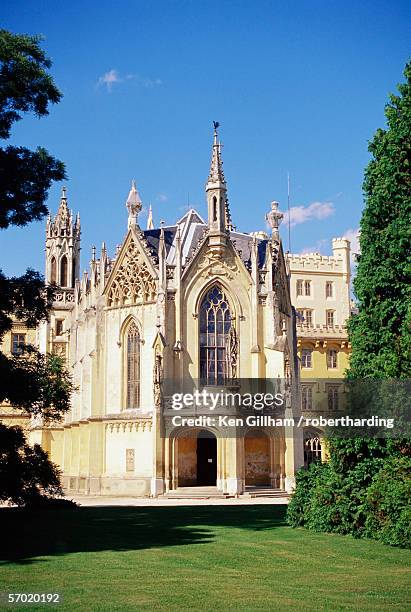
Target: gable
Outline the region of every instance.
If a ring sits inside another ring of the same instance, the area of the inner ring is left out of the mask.
[[[157,296],[157,273],[138,238],[134,231],[130,230],[117,257],[116,262],[110,275],[106,286],[104,292],[107,297],[107,307],[115,307],[154,302]]]

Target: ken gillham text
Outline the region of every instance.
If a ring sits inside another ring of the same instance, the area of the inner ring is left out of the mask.
[[[367,418],[354,418],[346,415],[336,418],[329,418],[321,416],[315,417],[307,417],[302,415],[297,420],[292,417],[286,418],[277,418],[267,415],[250,415],[245,418],[219,415],[215,417],[209,416],[184,417],[181,415],[175,415],[172,419],[173,426],[180,427],[213,427],[217,426],[222,427],[305,427],[309,426],[316,427],[360,427],[381,428],[392,429],[394,426],[394,419],[390,418],[381,418],[375,415]]]

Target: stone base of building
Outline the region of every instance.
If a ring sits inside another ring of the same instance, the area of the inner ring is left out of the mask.
[[[62,477],[64,493],[69,496],[75,494],[95,496],[101,495],[125,497],[148,497],[152,496],[152,479],[148,477],[135,477],[129,478],[109,476],[96,477],[68,476]]]

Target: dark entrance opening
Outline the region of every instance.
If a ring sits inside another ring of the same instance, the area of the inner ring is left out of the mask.
[[[212,433],[202,429],[199,433],[197,440],[197,486],[215,486],[217,477],[217,439]]]

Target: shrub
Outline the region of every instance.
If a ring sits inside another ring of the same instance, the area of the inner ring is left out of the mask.
[[[293,527],[297,527],[306,525],[310,512],[310,507],[312,500],[313,489],[318,475],[328,469],[328,464],[323,464],[318,462],[314,462],[308,468],[301,468],[296,474],[296,488],[292,496],[287,509],[287,522]]]
[[[366,496],[366,505],[367,517],[365,523],[365,535],[382,541],[387,544],[411,548],[411,458],[406,456],[391,457],[385,461],[380,471],[367,491]]]
[[[60,472],[56,465],[50,461],[46,452],[37,443],[32,447],[26,442],[23,430],[19,426],[7,427],[0,423],[0,501],[8,501],[24,507],[28,503],[32,504],[42,496],[51,497],[61,497],[63,493],[60,482]]]

